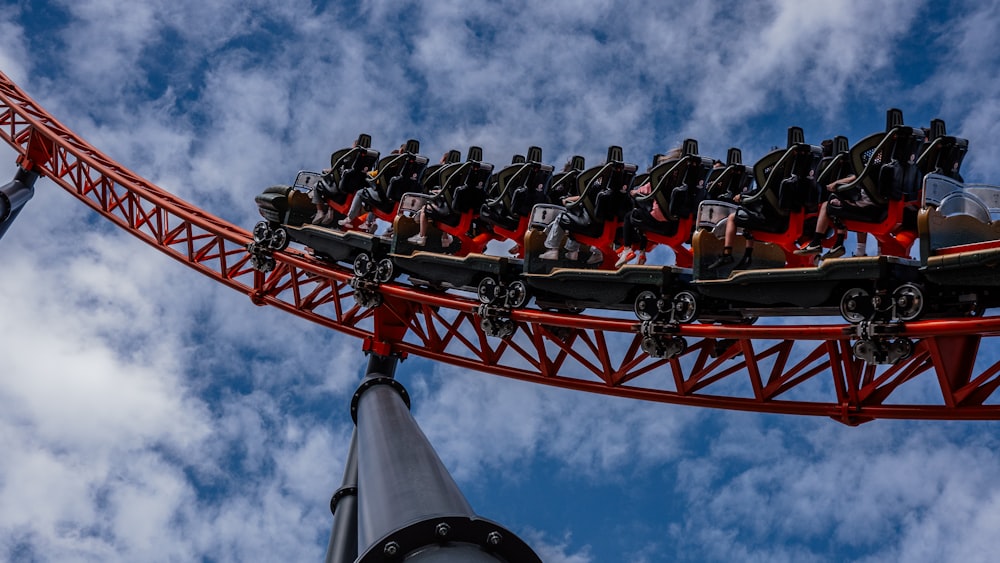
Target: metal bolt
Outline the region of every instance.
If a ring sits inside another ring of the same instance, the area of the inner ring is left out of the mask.
[[[494,547],[500,545],[503,539],[501,534],[497,531],[491,531],[487,536],[486,540],[489,545]]]
[[[449,534],[450,530],[450,526],[446,523],[443,522],[438,524],[435,528],[435,535],[440,538],[445,538]]]
[[[394,541],[391,541],[386,543],[383,549],[384,555],[389,556],[394,556],[398,553],[400,548],[398,543]]]

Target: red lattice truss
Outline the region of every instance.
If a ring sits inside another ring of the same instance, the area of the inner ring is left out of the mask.
[[[362,339],[365,350],[414,355],[483,372],[565,388],[675,404],[789,414],[828,416],[851,425],[878,418],[950,419],[1000,419],[1000,405],[989,402],[1000,381],[1000,353],[989,345],[1000,330],[1000,317],[925,321],[908,324],[903,333],[917,343],[913,356],[893,366],[871,366],[852,357],[850,328],[844,325],[750,326],[689,325],[680,329],[690,346],[681,356],[668,360],[651,358],[642,351],[636,320],[524,310],[513,312],[516,334],[506,341],[486,336],[481,330],[475,300],[456,295],[426,292],[401,284],[381,285],[383,304],[371,310],[356,306],[348,269],[316,261],[294,249],[275,253],[276,268],[266,275],[251,269],[246,248],[251,234],[177,198],[108,158],[47,114],[4,75],[0,74],[0,135],[20,154],[19,165],[44,175],[109,220],[164,253],[250,297],[254,304],[275,306],[318,324]]]

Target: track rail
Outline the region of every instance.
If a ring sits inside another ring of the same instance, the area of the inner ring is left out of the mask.
[[[294,249],[275,253],[276,268],[266,275],[251,269],[246,246],[252,239],[248,232],[179,199],[108,158],[49,115],[4,74],[0,73],[0,136],[21,154],[19,163],[42,174],[113,223],[167,255],[248,296],[255,304],[272,306],[362,340],[365,350],[411,354],[461,367],[547,385],[658,402],[752,411],[830,417],[850,425],[879,418],[1000,420],[1000,405],[990,402],[1000,382],[1000,316],[912,322],[900,332],[917,342],[913,356],[892,366],[871,366],[852,357],[850,327],[842,324],[729,326],[689,325],[679,331],[690,342],[686,352],[670,360],[649,357],[641,349],[637,323],[629,318],[522,310],[511,313],[516,333],[507,341],[489,337],[481,331],[476,300],[453,294],[424,291],[400,284],[381,285],[382,305],[366,310],[355,303],[350,270],[316,261]]]

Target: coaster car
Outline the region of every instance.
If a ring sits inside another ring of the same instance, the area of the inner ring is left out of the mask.
[[[411,139],[405,145],[403,151],[383,158],[378,162],[377,174],[372,180],[372,189],[359,192],[364,208],[381,220],[391,223],[397,214],[399,203],[405,193],[421,191],[422,179],[428,164],[428,158],[419,154],[419,142]]]
[[[581,259],[570,260],[564,256],[559,260],[547,260],[539,258],[544,251],[545,228],[566,210],[562,206],[541,203],[533,208],[524,241],[525,257],[522,277],[538,306],[577,311],[592,307],[601,309],[636,310],[639,297],[661,299],[664,303],[671,303],[675,294],[685,289],[691,277],[690,270],[671,266],[645,265],[628,265],[618,269],[599,269],[594,265],[586,265],[588,250],[580,250]]]
[[[636,184],[650,182],[651,193],[636,197],[635,205],[649,210],[656,206],[665,212],[666,221],[658,221],[652,218],[639,222],[635,226],[640,229],[650,243],[668,245],[675,254],[675,265],[690,268],[692,264],[692,253],[689,246],[698,206],[706,197],[706,183],[713,168],[713,159],[699,156],[697,140],[687,139],[683,144],[681,155],[677,158],[655,163],[646,176],[636,180]]]
[[[969,144],[966,140],[946,135],[944,121],[933,120],[929,129],[903,125],[902,111],[890,108],[887,113],[886,131],[873,134],[858,142],[851,150],[851,159],[858,174],[854,181],[839,188],[829,204],[829,214],[851,231],[869,233],[877,240],[882,255],[909,256],[912,245],[918,236],[916,218],[924,176],[929,173],[943,174],[960,180],[959,167]],[[849,205],[860,196],[872,205]],[[837,205],[839,200],[849,203]]]
[[[511,164],[494,175],[496,193],[495,197],[489,198],[481,207],[479,220],[490,228],[496,239],[517,241],[517,245],[513,252],[519,259],[524,257],[522,241],[527,230],[532,207],[536,204],[550,201],[550,184],[553,174],[553,166],[541,163],[541,148],[532,146],[528,152],[528,158]]]
[[[272,186],[256,197],[259,212],[265,220],[256,225],[253,232],[255,249],[262,251],[281,251],[292,242],[296,242],[309,249],[315,257],[328,261],[352,264],[362,252],[377,260],[389,255],[389,242],[369,234],[355,231],[345,232],[328,227],[308,223],[315,210],[309,194],[322,180],[323,174],[303,170],[297,174],[294,184],[290,186]],[[270,257],[264,254],[261,258],[264,266]]]
[[[612,248],[625,215],[631,208],[631,201],[627,192],[632,185],[637,169],[637,165],[623,162],[623,155],[621,147],[611,146],[608,150],[606,162],[579,173],[576,179],[578,195],[572,196],[573,200],[566,204],[564,212],[558,215],[559,226],[582,245],[596,248],[603,255],[603,266],[610,268],[616,262]]]

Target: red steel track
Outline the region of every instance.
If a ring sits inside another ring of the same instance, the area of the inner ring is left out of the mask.
[[[680,329],[690,346],[681,356],[668,360],[650,358],[641,349],[637,322],[624,316],[582,315],[525,310],[512,313],[517,332],[507,341],[486,336],[480,329],[476,299],[454,294],[423,291],[401,284],[381,285],[383,304],[371,310],[356,306],[348,269],[316,261],[294,249],[275,253],[276,268],[265,275],[250,268],[246,246],[252,239],[248,232],[175,197],[106,157],[40,108],[4,74],[0,73],[0,134],[19,154],[20,166],[38,171],[112,222],[171,257],[248,296],[255,304],[275,306],[308,320],[361,339],[366,350],[411,354],[469,369],[571,389],[674,404],[787,414],[828,416],[850,425],[878,418],[1000,420],[1000,401],[991,398],[1000,383],[999,316],[911,322],[901,332],[916,342],[915,354],[893,366],[871,366],[852,356],[850,327],[844,324],[727,326],[691,324]]]

